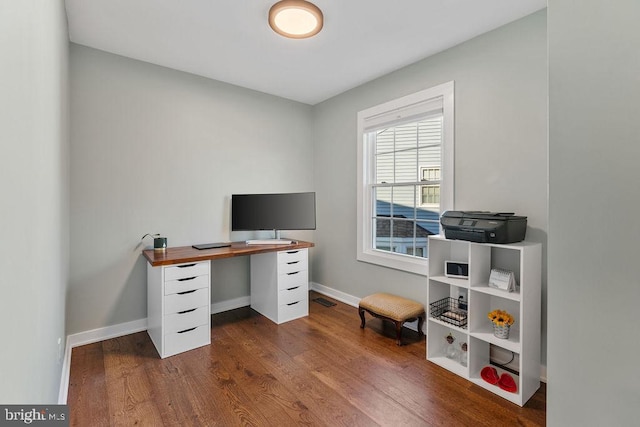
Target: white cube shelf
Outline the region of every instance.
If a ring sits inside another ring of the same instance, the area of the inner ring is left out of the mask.
[[[541,267],[541,247],[539,243],[523,242],[507,245],[478,243],[447,239],[442,236],[429,236],[429,265],[426,333],[427,337],[427,359],[522,407],[540,387]],[[448,297],[456,304],[461,296],[467,307],[467,324],[463,326],[451,324],[431,315],[430,304]],[[494,309],[506,310],[515,317],[508,339],[497,338],[493,334],[492,325],[487,316]],[[487,286],[492,267],[514,272],[519,289],[515,292],[509,292]],[[493,366],[500,375],[507,372],[516,383],[517,392],[509,392],[482,379],[481,372],[485,366]],[[517,363],[516,374],[491,364],[490,358],[492,346],[514,353]],[[446,336],[450,333],[456,338],[454,344],[459,352],[461,343],[467,343],[467,366],[446,356]],[[469,266],[469,279],[445,277],[444,261],[466,262]]]

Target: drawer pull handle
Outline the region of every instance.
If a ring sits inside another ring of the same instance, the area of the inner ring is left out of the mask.
[[[295,302],[286,304],[289,306],[291,306],[299,303],[301,301],[297,301]]]
[[[299,288],[301,286],[297,286],[295,287],[285,289],[288,291],[291,291]]]
[[[288,275],[294,275],[299,273],[299,271],[294,272],[286,273]]]
[[[178,333],[180,334],[192,331],[196,329],[198,327],[195,327],[181,331],[177,332]]]
[[[195,279],[198,276],[195,276],[186,278],[178,279],[178,281],[187,281]]]
[[[288,251],[285,253],[290,254],[295,254],[299,252],[298,250],[293,250],[295,251]]]
[[[176,266],[179,268],[187,268],[192,267],[196,265],[194,262],[193,264],[189,264]]]
[[[288,265],[291,265],[299,263],[301,261],[294,261],[290,262],[287,262]]]
[[[195,311],[196,309],[197,308],[192,308],[194,309],[191,309],[183,311],[178,312],[178,314],[184,314]]]
[[[196,289],[192,290],[176,293],[179,295],[183,295],[192,293],[196,291]]]

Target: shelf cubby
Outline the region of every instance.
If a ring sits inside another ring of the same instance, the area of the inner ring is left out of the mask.
[[[433,245],[429,247],[429,277],[441,277],[442,280],[447,279],[445,275],[444,266],[445,261],[463,262],[468,263],[469,261],[469,251],[466,242],[449,240],[434,240]],[[457,279],[454,281],[467,281],[463,279]],[[430,240],[430,246],[432,243]]]
[[[491,363],[490,356],[490,351],[491,345],[483,339],[479,339],[475,337],[471,337],[470,347],[475,353],[473,361],[469,367],[469,375],[468,379],[472,382],[487,390],[492,392],[514,403],[522,405],[522,396],[520,384],[520,379],[519,375]],[[489,366],[496,370],[498,378],[504,374],[509,374],[516,384],[516,391],[514,392],[504,390],[497,384],[492,384],[483,379],[481,375],[482,370]]]
[[[468,376],[468,367],[462,365],[457,358],[453,359],[446,357],[446,351],[448,344],[446,337],[450,332],[455,339],[453,346],[460,352],[460,344],[469,342],[469,337],[465,331],[440,322],[435,319],[429,319],[429,324],[428,329],[432,332],[427,337],[427,358],[440,366],[461,376]]]
[[[520,306],[519,302],[499,296],[481,293],[473,292],[472,297],[473,309],[469,314],[469,330],[473,335],[486,341],[492,344],[500,346],[514,352],[520,352]],[[510,327],[509,338],[507,339],[498,338],[493,335],[493,326],[488,317],[488,313],[496,309],[505,310],[514,317],[515,323]]]

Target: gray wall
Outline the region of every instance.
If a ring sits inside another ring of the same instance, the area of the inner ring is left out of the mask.
[[[146,318],[146,265],[141,255],[140,238],[146,233],[162,233],[171,246],[244,239],[251,236],[229,232],[229,206],[231,193],[254,192],[313,191],[313,152],[311,142],[311,106],[298,103],[180,72],[71,44],[71,272],[67,314],[68,332],[73,333]],[[249,295],[248,259],[242,257],[213,262],[212,301],[217,302]],[[310,235],[296,235],[292,237],[311,239]]]
[[[638,265],[640,234],[638,219],[640,212],[640,169],[637,164],[640,157],[638,106],[640,99],[640,34],[638,27],[640,3],[635,0],[566,2],[551,0],[549,4],[549,70],[550,82],[549,190],[548,335],[548,425],[553,426],[609,426],[638,425],[638,404],[640,400],[640,370],[637,356],[640,352],[638,333],[638,305],[640,301],[640,277],[634,267]]]
[[[315,261],[312,272],[313,281],[359,298],[377,291],[392,292],[426,302],[426,278],[356,261],[356,113],[361,110],[451,80],[455,80],[455,209],[511,211],[528,216],[528,239],[546,244],[547,218],[547,78],[546,11],[541,11],[333,98],[314,107],[315,182],[318,200],[318,228],[316,238]],[[543,327],[543,362],[545,336]],[[543,282],[543,302],[546,287]]]
[[[0,248],[0,290],[0,322],[2,334],[2,348],[0,352],[0,403],[57,403],[65,338],[65,298],[68,276],[68,202],[68,112],[67,101],[68,79],[67,74],[68,52],[66,17],[62,0],[15,0],[0,2],[0,138],[0,234],[2,241]]]

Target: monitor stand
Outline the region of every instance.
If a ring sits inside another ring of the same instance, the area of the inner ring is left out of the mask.
[[[246,243],[248,245],[286,245],[298,243],[296,241],[285,239],[280,239],[280,230],[274,230],[274,234],[275,238],[273,239],[257,239],[247,240]]]
[[[294,244],[297,242],[292,240],[274,239],[253,239],[251,240],[247,240],[246,243],[248,245],[287,245]]]

